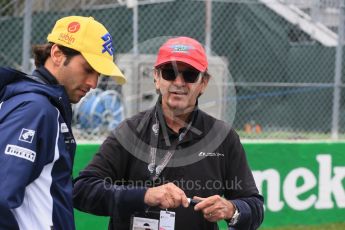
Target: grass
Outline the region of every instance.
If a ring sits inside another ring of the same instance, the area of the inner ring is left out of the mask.
[[[269,228],[267,227],[260,228],[260,230],[325,230],[323,229],[332,230],[344,230],[345,228],[345,223],[333,223],[329,224],[325,224],[314,226],[290,226]]]
[[[90,214],[81,212],[77,210],[75,210],[76,222],[76,229],[80,230],[93,229],[107,229],[109,219],[108,217],[94,216]],[[321,224],[313,226],[309,225],[307,226],[293,225],[281,227],[262,227],[258,229],[260,230],[326,230],[324,229],[331,230],[344,230],[345,228],[345,222],[341,222],[343,223],[337,223]],[[227,230],[227,227],[225,222],[221,221],[219,224],[219,229],[222,230]]]
[[[275,140],[273,139],[294,140],[332,140],[331,135],[330,133],[312,132],[304,132],[300,131],[300,132],[296,131],[292,132],[286,131],[264,131],[261,133],[249,133],[245,132],[242,130],[236,130],[242,139],[270,139]],[[345,140],[345,134],[343,133],[339,133],[338,138],[340,140]]]

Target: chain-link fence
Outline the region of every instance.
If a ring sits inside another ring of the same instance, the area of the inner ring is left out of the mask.
[[[210,57],[210,71],[214,80],[207,94],[202,96],[199,106],[214,115],[231,123],[243,138],[303,139],[326,138],[344,138],[345,126],[345,100],[343,67],[345,62],[342,47],[338,42],[343,39],[344,23],[344,2],[339,0],[202,0],[79,0],[72,1],[62,0],[1,0],[0,5],[0,65],[23,69],[28,72],[32,69],[30,49],[32,44],[45,43],[47,35],[58,18],[69,15],[91,16],[104,24],[112,35],[117,56],[115,60],[128,78],[128,84],[122,87],[116,85],[108,78],[102,78],[98,89],[92,92],[74,108],[74,132],[78,138],[93,140],[102,140],[103,134],[114,128],[123,119],[154,104],[156,98],[151,71],[154,58],[159,46],[170,36],[191,36],[205,45]]]

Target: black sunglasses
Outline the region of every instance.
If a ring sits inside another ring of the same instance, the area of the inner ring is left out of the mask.
[[[174,69],[170,68],[162,68],[161,70],[161,74],[163,79],[169,81],[174,81],[176,78],[178,74],[180,74],[182,75],[185,82],[188,83],[194,83],[198,80],[200,75],[201,75],[201,72],[196,71],[192,70],[176,71]]]

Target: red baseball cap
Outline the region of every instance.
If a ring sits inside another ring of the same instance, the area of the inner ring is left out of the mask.
[[[159,49],[155,65],[153,66],[158,67],[167,63],[176,61],[177,62],[182,62],[187,64],[193,67],[201,72],[205,72],[208,66],[208,63],[204,48],[199,42],[191,38],[187,37],[175,37],[177,38],[172,38],[166,41]]]

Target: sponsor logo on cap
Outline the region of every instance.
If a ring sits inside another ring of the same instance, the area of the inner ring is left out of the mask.
[[[80,28],[80,23],[78,22],[72,22],[68,25],[68,29],[67,27],[68,32],[72,33],[76,33]]]
[[[110,34],[108,33],[107,33],[101,37],[104,42],[102,46],[103,46],[102,54],[103,53],[107,52],[112,56],[113,56],[114,50],[112,43],[112,38]]]
[[[35,135],[35,130],[32,130],[23,128],[20,135],[18,140],[21,141],[29,143],[32,143],[33,139]]]
[[[194,47],[189,45],[184,45],[180,44],[178,45],[171,45],[170,47],[172,50],[172,52],[184,52],[186,53],[190,51],[188,50],[194,49]]]
[[[74,43],[75,39],[71,34],[65,33],[60,33],[58,40],[65,42],[69,44],[70,44]]]
[[[37,152],[32,151],[32,150],[15,145],[12,145],[8,144],[5,149],[5,154],[10,155],[17,157],[33,162],[35,161],[36,153]]]

